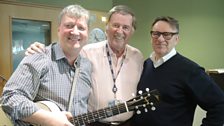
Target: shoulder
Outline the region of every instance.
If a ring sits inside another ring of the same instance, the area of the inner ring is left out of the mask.
[[[20,62],[24,64],[26,63],[37,64],[38,64],[42,62],[46,62],[44,61],[48,60],[46,53],[35,53],[35,54],[24,57],[24,59]]]
[[[175,57],[180,60],[176,60],[178,61],[176,62],[186,66],[187,67],[193,67],[194,68],[199,67],[201,66],[192,60],[178,53],[177,53]]]
[[[103,53],[104,47],[105,49],[106,41],[103,41],[101,42],[88,44],[84,46],[80,53],[82,56],[87,57],[95,56],[99,53]]]
[[[46,47],[46,51],[44,52],[39,53],[35,53],[35,54],[24,57],[20,64],[21,65],[26,66],[33,67],[37,69],[41,69],[46,66],[48,65],[51,60],[51,50],[50,48],[52,47]]]
[[[126,46],[127,50],[127,55],[132,58],[138,58],[136,59],[141,60],[142,64],[144,60],[144,58],[142,52],[138,49],[132,46],[128,45]]]
[[[142,55],[141,51],[138,49],[130,45],[125,46],[127,47],[127,49],[133,53],[141,54]]]
[[[89,50],[93,50],[101,48],[105,46],[106,42],[107,41],[103,41],[101,42],[88,44],[83,47],[84,52],[85,51]]]
[[[181,72],[185,72],[185,74],[192,74],[194,75],[200,73],[205,73],[205,69],[201,66],[192,60],[178,53],[173,57],[173,61],[172,62],[174,66],[173,67],[173,68],[177,68],[175,69]]]

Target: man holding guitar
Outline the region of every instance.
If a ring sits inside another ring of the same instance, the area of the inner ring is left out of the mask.
[[[108,13],[106,28],[107,40],[93,44],[89,44],[84,47],[82,51],[82,55],[89,59],[93,65],[92,82],[92,87],[93,89],[90,96],[88,105],[90,111],[95,111],[102,108],[115,105],[120,102],[125,101],[131,98],[131,94],[136,92],[138,82],[140,78],[143,66],[144,59],[142,53],[137,49],[133,47],[128,44],[130,39],[134,33],[136,29],[136,18],[134,13],[129,7],[121,5],[117,5],[112,8]],[[120,125],[124,126],[128,124],[128,120],[132,117],[133,113],[129,112],[123,114],[111,117],[92,124],[94,126]],[[43,51],[44,45],[38,43],[34,43],[27,50],[26,54],[32,54],[36,52]]]
[[[139,110],[140,108],[144,108],[145,110],[143,111],[148,111],[148,109],[151,109],[153,112],[155,109],[157,108],[155,108],[160,99],[160,95],[158,91],[157,90],[153,90],[149,91],[150,90],[146,89],[146,93],[142,93],[135,97],[125,102],[120,103],[114,106],[103,108],[93,112],[90,112],[79,115],[69,118],[68,119],[70,122],[76,126],[80,126],[87,125],[87,126],[95,124],[94,122],[110,117],[127,112],[133,111],[134,110],[138,112],[140,112]],[[40,101],[36,103],[41,109],[47,110],[53,112],[60,111],[56,104],[52,103],[54,102],[44,101]],[[3,121],[4,122],[0,122],[0,126],[13,126],[13,124],[11,122],[9,117],[0,109],[1,121]]]
[[[5,85],[1,99],[1,106],[6,113],[11,117],[14,125],[19,125],[24,126],[34,124],[40,126],[73,126],[73,124],[67,119],[73,116],[87,112],[87,103],[91,87],[91,63],[85,58],[79,55],[81,48],[87,43],[88,35],[89,11],[78,5],[71,5],[64,8],[61,12],[59,16],[58,32],[59,42],[53,43],[47,47],[45,52],[28,56],[24,58],[16,70]],[[37,106],[36,101],[49,101],[57,105],[60,109],[60,111],[52,112],[47,111]]]

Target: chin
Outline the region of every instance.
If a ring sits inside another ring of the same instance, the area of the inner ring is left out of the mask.
[[[77,43],[72,46],[76,49],[77,48],[79,48],[83,47],[79,44]]]

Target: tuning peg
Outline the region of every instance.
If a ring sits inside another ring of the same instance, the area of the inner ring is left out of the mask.
[[[151,108],[152,111],[155,111],[156,109],[155,105],[154,107],[153,105]]]
[[[141,114],[141,111],[139,110],[138,109],[136,113],[138,114]]]
[[[148,109],[146,108],[143,110],[146,112],[148,112]]]
[[[149,92],[149,88],[144,89],[148,92]]]
[[[141,96],[143,92],[144,91],[140,90],[138,92]],[[139,97],[142,99],[143,99],[143,96]]]
[[[136,94],[134,93],[131,94],[133,95],[131,96],[136,97]],[[134,101],[136,101],[135,97],[133,100]]]
[[[150,102],[150,105],[153,106],[155,104],[152,102]]]
[[[142,90],[140,90],[137,92],[141,95],[143,93]]]

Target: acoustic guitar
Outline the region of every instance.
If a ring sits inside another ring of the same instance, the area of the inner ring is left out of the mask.
[[[140,108],[145,108],[145,112],[147,112],[149,107],[153,112],[156,108],[156,106],[159,102],[159,94],[158,90],[150,90],[152,91],[146,90],[148,92],[142,93],[141,94],[141,90],[139,95],[127,101],[122,103],[118,103],[117,105],[110,107],[103,108],[93,112],[89,112],[84,114],[78,115],[69,120],[70,122],[76,126],[82,126],[82,125],[91,123],[110,117],[123,113],[131,111],[135,111],[134,110],[139,114],[141,113],[139,109]],[[13,124],[10,119],[10,117],[6,114],[4,112],[1,106],[0,111],[1,118],[0,125],[1,126],[13,126]],[[37,102],[36,104],[41,108],[45,110],[52,111],[52,110],[47,104],[43,104],[43,102]],[[55,104],[53,103],[51,102],[51,104]]]

